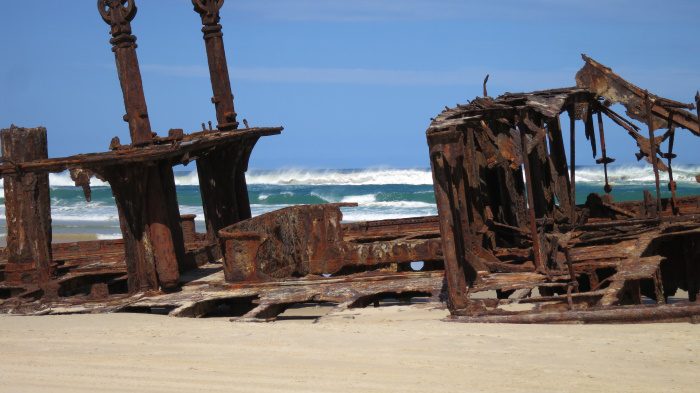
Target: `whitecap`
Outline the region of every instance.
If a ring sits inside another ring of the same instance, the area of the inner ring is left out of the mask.
[[[122,234],[120,233],[113,233],[111,234],[96,234],[97,239],[100,240],[111,240],[120,239],[122,238]]]
[[[364,195],[349,195],[342,198],[339,202],[346,203],[357,203],[361,205],[372,203],[376,201],[376,194],[368,194]]]

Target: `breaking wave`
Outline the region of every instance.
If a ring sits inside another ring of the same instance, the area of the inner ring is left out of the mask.
[[[429,169],[371,169],[349,170],[319,170],[297,169],[286,169],[274,171],[250,171],[247,175],[248,184],[291,185],[381,185],[394,184],[417,185],[432,185],[432,175]]]
[[[608,171],[609,183],[626,184],[630,185],[654,183],[655,177],[651,165],[639,166],[641,165],[630,165],[626,166],[609,166]],[[576,168],[576,181],[588,183],[604,183],[604,172],[602,166],[585,166]],[[696,180],[696,176],[700,175],[700,165],[678,165],[673,167],[674,180],[678,183],[697,184]],[[668,179],[668,174],[664,172],[659,172],[662,180]]]
[[[246,175],[248,185],[276,185],[283,186],[306,185],[310,186],[337,185],[357,186],[366,185],[432,185],[432,175],[430,169],[378,169],[369,169],[313,170],[309,169],[258,170],[250,170]],[[650,165],[610,165],[608,172],[610,182],[624,184],[645,184],[654,182],[654,174]],[[604,183],[603,166],[595,166],[580,166],[576,168],[576,182],[593,183]],[[696,176],[700,174],[700,165],[676,165],[673,169],[675,180],[679,183],[691,183],[696,184]],[[175,183],[179,186],[199,186],[197,171],[175,171]],[[49,174],[50,186],[55,187],[73,187],[74,183],[67,172]],[[108,185],[104,182],[93,177],[90,184],[94,187],[101,187]],[[661,179],[667,178],[667,173],[661,172]],[[260,194],[261,199],[266,198]]]

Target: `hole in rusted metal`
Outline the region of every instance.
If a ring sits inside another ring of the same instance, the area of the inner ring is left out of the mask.
[[[198,317],[239,317],[244,315],[256,307],[254,301],[258,299],[257,295],[247,297],[239,297],[215,299],[205,302],[200,303],[197,307],[201,307],[205,312]]]
[[[110,294],[119,293],[125,293],[123,284],[119,283],[115,279],[123,277],[123,273],[105,273],[101,274],[95,274],[78,276],[62,281],[58,290],[58,296],[63,297],[67,297],[79,295],[90,295],[92,288],[94,284],[106,283],[109,289],[111,283]]]
[[[139,313],[146,314],[163,315],[167,315],[177,307],[173,305],[164,305],[162,306],[133,306],[125,307],[117,311],[121,313]]]
[[[349,308],[363,308],[373,304],[376,307],[411,304],[432,297],[431,292],[413,291],[399,293],[393,292],[386,292],[369,295],[358,298],[355,302],[350,305]]]

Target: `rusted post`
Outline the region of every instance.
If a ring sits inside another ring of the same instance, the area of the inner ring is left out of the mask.
[[[521,140],[522,152],[522,158],[524,166],[527,186],[528,206],[528,211],[530,220],[529,224],[533,247],[533,254],[534,264],[537,270],[541,272],[545,272],[545,268],[541,257],[539,235],[537,231],[537,226],[535,212],[535,208],[533,182],[533,178],[527,153],[527,141],[525,132],[520,126],[518,132],[519,131]]]
[[[232,93],[223,40],[222,27],[220,23],[220,10],[225,0],[191,0],[195,11],[200,15],[203,26],[202,31],[204,36],[213,93],[212,101],[215,105],[218,125],[218,130],[228,130],[237,129],[239,124],[236,120],[236,113],[234,107],[234,98]]]
[[[605,141],[604,126],[601,111],[597,111],[597,119],[600,139],[602,158],[595,161],[599,164],[603,163],[604,169],[604,174],[605,180],[604,191],[608,194],[613,190],[609,183],[608,178],[608,174],[607,165],[615,161],[615,160],[607,156],[606,145]]]
[[[3,176],[7,233],[7,264],[5,270],[6,281],[11,284],[36,284],[41,287],[50,280],[52,255],[51,250],[52,233],[51,228],[50,196],[48,174],[29,173],[23,174],[20,170],[18,174]],[[18,166],[23,162],[48,158],[46,129],[42,127],[36,128],[19,128],[13,127],[0,131],[0,137],[2,144],[2,161]]]
[[[98,8],[103,20],[112,27],[110,33],[113,38],[109,41],[112,45],[112,50],[115,54],[117,70],[123,94],[126,113],[124,120],[128,122],[132,141],[134,145],[147,144],[152,140],[152,135],[136,51],[136,38],[132,33],[130,23],[134,18],[137,12],[137,8],[133,0],[98,0]]]
[[[673,153],[674,144],[675,140],[675,125],[669,122],[669,132],[670,134],[669,139],[668,152],[664,155],[667,159],[667,165],[668,169],[669,179],[668,187],[671,193],[671,207],[673,215],[677,215],[680,213],[679,209],[677,205],[677,201],[676,196],[677,186],[673,176],[672,161],[675,156]]]
[[[210,241],[218,240],[218,232],[222,229],[237,222],[251,217],[251,210],[248,195],[245,174],[252,149],[258,138],[244,139],[240,145],[229,148],[212,151],[207,155],[197,159],[197,168],[208,237]]]
[[[651,160],[655,178],[656,196],[656,207],[657,217],[660,213],[661,207],[660,180],[658,166],[658,159],[656,155],[657,149],[656,143],[654,135],[654,130],[652,110],[653,105],[649,96],[648,92],[645,92],[645,100],[649,138]]]
[[[251,212],[245,175],[250,154],[257,139],[244,140],[238,147],[223,150],[213,151],[197,160],[197,168],[209,241],[217,241],[220,230],[241,220],[251,218]],[[215,105],[218,125],[218,129],[224,131],[234,130],[238,127],[223,41],[222,27],[220,23],[220,10],[223,5],[224,0],[192,0],[193,8],[201,17],[213,94],[212,101]]]
[[[562,133],[559,116],[547,122],[547,128],[551,153],[550,155],[556,174],[555,180],[556,192],[561,208],[571,216],[574,203],[571,199],[571,188]]]
[[[225,280],[229,282],[248,281],[255,281],[259,280],[257,269],[257,256],[258,249],[264,240],[263,236],[256,232],[237,232],[223,232],[221,235],[224,242],[224,270]]]
[[[469,219],[467,219],[469,207],[461,203],[459,196],[460,190],[466,187],[463,168],[464,150],[463,134],[455,132],[448,135],[427,136],[430,149],[430,157],[433,177],[434,189],[439,215],[445,270],[445,277],[447,284],[449,305],[451,310],[466,310],[469,305],[468,295],[469,287],[476,281],[477,271],[467,258],[472,238]]]
[[[195,222],[196,214],[187,214],[185,215],[181,215],[180,219],[183,235],[184,243],[188,244],[195,243],[197,239],[196,238],[196,229]]]
[[[179,284],[179,269],[186,264],[173,172],[170,162],[163,161],[144,167],[135,165],[110,167],[102,174],[109,182],[116,200],[125,244],[127,268],[129,275],[129,288],[131,292],[153,289],[175,289]],[[153,138],[144,95],[136,51],[136,37],[132,35],[130,23],[136,15],[137,10],[134,0],[98,0],[98,9],[104,21],[111,26],[112,44],[126,109],[125,119],[129,125],[133,145],[148,144]]]
[[[133,292],[162,289],[171,290],[179,285],[179,268],[186,265],[184,247],[177,209],[174,186],[170,189],[163,181],[163,174],[173,170],[169,165],[161,163],[145,170],[141,165],[122,166],[106,168],[99,173],[110,183],[119,213],[120,223],[124,241],[129,290]]]
[[[576,189],[575,185],[576,181],[575,174],[576,154],[575,143],[575,118],[574,109],[573,107],[569,109],[568,113],[570,120],[570,162],[569,166],[570,172],[570,179],[571,201],[572,205],[571,214],[570,220],[572,225],[576,223]]]

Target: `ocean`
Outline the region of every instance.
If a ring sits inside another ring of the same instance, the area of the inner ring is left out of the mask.
[[[357,202],[360,206],[342,209],[345,221],[357,221],[412,217],[437,214],[432,184],[432,176],[429,168],[409,169],[372,168],[368,169],[323,170],[290,169],[274,170],[250,170],[247,175],[253,216],[292,205],[337,202]],[[109,187],[96,179],[92,179],[92,202],[85,202],[81,188],[74,186],[67,173],[50,174],[53,232],[60,234],[96,234],[100,239],[121,238],[116,207]],[[654,178],[651,166],[612,166],[609,170],[609,178],[612,185],[614,199],[618,201],[642,199],[643,189],[654,190]],[[204,231],[204,221],[196,171],[176,169],[176,184],[181,214],[197,214],[196,223],[198,231]],[[576,169],[577,181],[576,192],[577,203],[583,203],[590,192],[603,193],[604,180],[602,166],[583,166]],[[695,176],[700,173],[700,165],[679,165],[674,168],[678,196],[700,194],[700,185],[695,180]],[[0,236],[6,234],[4,202],[4,193],[0,192]],[[669,197],[667,174],[661,171],[662,194]]]

